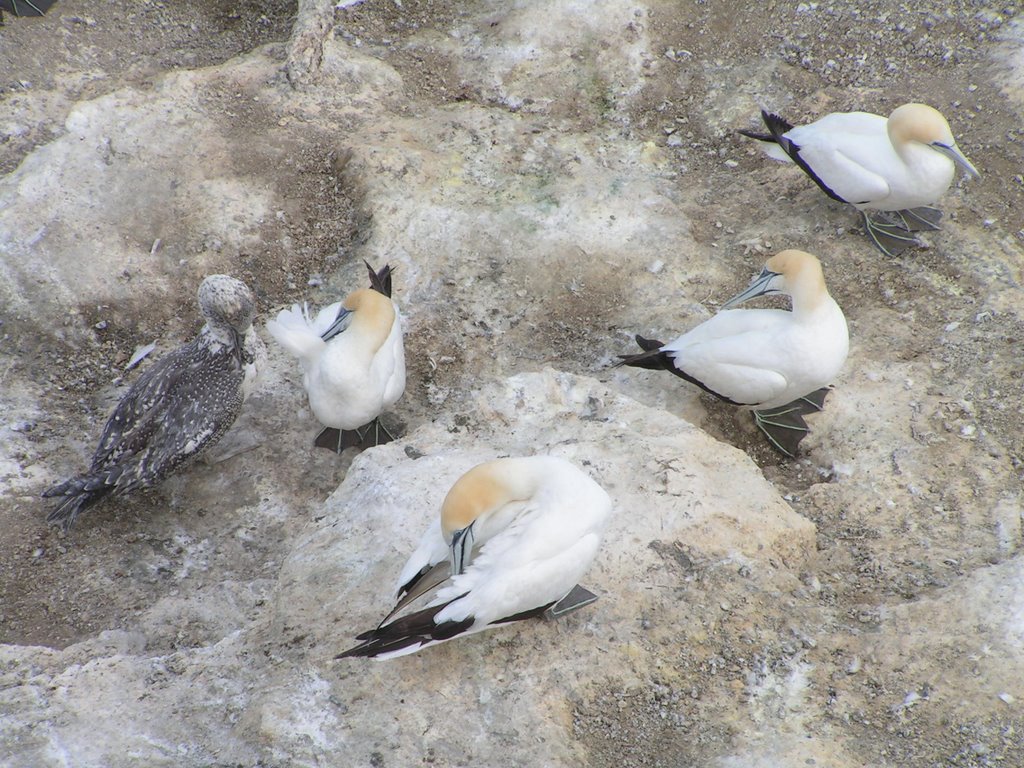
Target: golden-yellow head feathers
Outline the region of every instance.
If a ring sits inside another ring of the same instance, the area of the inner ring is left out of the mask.
[[[791,278],[806,271],[812,273],[822,274],[820,262],[815,256],[804,251],[793,249],[787,249],[776,254],[767,261],[765,266],[771,271]]]
[[[448,541],[454,532],[467,527],[481,516],[514,501],[526,500],[533,493],[527,482],[517,482],[512,459],[499,459],[478,465],[462,475],[450,489],[442,505],[441,516],[442,533]]]
[[[807,302],[809,306],[818,297],[823,297],[828,295],[821,264],[817,257],[804,251],[789,249],[780,252],[769,259],[765,265],[768,270],[784,277],[786,289],[796,302]]]
[[[887,128],[890,139],[895,147],[910,141],[915,141],[928,145],[938,142],[947,145],[955,144],[954,138],[947,120],[939,111],[927,105],[919,103],[908,103],[897,108],[889,115]]]
[[[370,288],[360,288],[351,293],[343,300],[343,306],[350,311],[364,311],[372,314],[375,311],[393,315],[393,307],[390,299],[382,294]]]
[[[354,313],[350,327],[367,338],[372,351],[376,352],[388,338],[396,318],[395,309],[391,299],[372,289],[362,288],[351,293],[343,301],[344,308]]]

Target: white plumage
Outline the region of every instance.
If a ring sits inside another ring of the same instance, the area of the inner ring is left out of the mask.
[[[848,354],[848,330],[843,312],[828,292],[818,258],[800,251],[786,250],[772,257],[746,290],[723,305],[721,312],[668,344],[636,337],[645,353],[623,357],[622,365],[668,370],[725,401],[754,410],[758,425],[777,448],[792,456],[806,428],[801,416],[821,408],[826,388],[837,375]],[[781,292],[792,298],[792,311],[772,309],[734,309],[730,308],[757,296]],[[786,414],[765,413],[785,407]]]
[[[267,329],[281,345],[299,360],[303,370],[303,381],[314,416],[328,429],[317,440],[317,444],[337,450],[356,445],[375,445],[387,441],[378,434],[384,431],[377,421],[382,412],[398,401],[405,389],[405,366],[401,319],[397,305],[379,289],[358,289],[343,300],[320,309],[315,318],[310,317],[307,307],[296,305],[279,313],[276,319],[267,323]],[[386,267],[378,277],[390,290],[390,270]],[[343,433],[361,430],[369,425],[373,427],[373,434],[359,432],[354,436]]]
[[[953,181],[956,165],[960,165],[971,175],[977,177],[978,172],[958,147],[946,120],[935,108],[922,104],[913,103],[900,106],[887,118],[866,112],[832,113],[808,125],[793,127],[778,116],[761,112],[770,134],[741,131],[744,135],[764,141],[766,154],[778,160],[797,163],[830,197],[850,204],[863,212],[868,231],[878,247],[888,253],[914,242],[911,232],[922,229],[936,229],[941,213],[929,208],[939,200]],[[865,211],[898,212],[897,216],[873,221]]]
[[[458,636],[476,633],[500,623],[537,616],[569,596],[595,557],[613,502],[599,485],[570,462],[556,457],[504,458],[478,465],[460,478],[447,494],[440,518],[431,525],[401,573],[398,588],[399,604],[385,622],[412,599],[440,584],[438,592],[423,609],[358,636],[363,642],[340,656],[364,656],[382,659],[405,655]],[[566,611],[586,603],[581,602],[565,607]]]

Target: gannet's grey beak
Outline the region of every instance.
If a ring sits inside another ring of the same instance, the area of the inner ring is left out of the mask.
[[[729,309],[739,305],[751,299],[762,295],[766,295],[780,292],[771,283],[779,274],[763,268],[760,274],[752,280],[747,289],[727,301],[721,305],[721,310]]]
[[[352,311],[347,309],[343,306],[341,306],[335,319],[325,332],[320,337],[326,342],[347,328]]]
[[[949,145],[939,142],[933,142],[930,146],[937,151],[947,156],[956,164],[962,167],[968,174],[974,178],[980,178],[980,173],[961,151],[955,142]]]
[[[463,573],[471,558],[474,542],[473,523],[468,526],[453,533],[450,549],[451,575],[455,576]]]

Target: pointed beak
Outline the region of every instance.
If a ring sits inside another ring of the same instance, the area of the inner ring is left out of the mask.
[[[235,356],[240,366],[251,364],[253,361],[252,355],[246,352],[244,344],[245,340],[244,334],[239,333],[233,326],[230,329]]]
[[[455,576],[464,572],[471,559],[474,542],[473,524],[470,525],[453,533],[452,540],[450,547],[451,576]]]
[[[341,306],[336,317],[332,323],[321,336],[324,341],[328,341],[335,336],[345,330],[349,322],[352,311],[347,309],[343,306]]]
[[[778,292],[778,290],[771,286],[772,280],[779,274],[764,268],[758,276],[753,279],[747,289],[727,301],[721,305],[720,310],[730,309],[759,296]]]
[[[933,142],[930,146],[937,151],[947,156],[957,165],[961,166],[968,174],[974,178],[980,178],[980,173],[961,151],[955,142],[949,145],[938,142]]]

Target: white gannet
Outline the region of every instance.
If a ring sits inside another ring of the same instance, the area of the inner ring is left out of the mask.
[[[942,213],[932,207],[948,189],[954,177],[956,165],[961,165],[973,178],[981,175],[959,148],[943,115],[932,107],[916,102],[897,107],[888,118],[866,112],[832,113],[808,125],[794,127],[778,116],[762,111],[762,118],[770,133],[765,134],[744,130],[738,132],[766,143],[765,152],[774,159],[796,163],[832,199],[853,205],[862,212],[866,231],[878,248],[888,255],[894,255],[918,241],[911,232],[937,228]],[[874,219],[867,214],[868,210],[895,213]]]
[[[226,275],[212,275],[205,278],[198,290],[198,304],[207,322],[192,341],[171,352],[143,373],[120,401],[105,426],[88,471],[46,490],[43,497],[60,497],[59,505],[48,514],[47,522],[59,524],[67,531],[81,512],[109,494],[118,495],[153,486],[180,469],[218,441],[235,420],[258,375],[257,365],[266,354],[262,342],[251,328],[256,309],[255,299],[245,283]]]
[[[295,305],[267,323],[267,329],[282,346],[300,360],[304,374],[303,381],[313,413],[325,427],[316,438],[315,445],[340,452],[349,447],[367,448],[388,442],[394,438],[379,421],[379,416],[400,398],[405,388],[405,366],[401,316],[391,297],[391,268],[387,264],[377,273],[367,264],[372,288],[355,290],[343,300],[324,307],[312,321],[306,307]]]
[[[829,385],[840,370],[848,354],[848,330],[843,312],[828,292],[819,260],[812,255],[798,250],[785,250],[770,258],[746,290],[723,304],[720,312],[668,344],[635,336],[644,353],[626,356],[617,365],[666,370],[694,384],[727,403],[752,409],[757,425],[774,447],[791,458],[808,429],[802,416],[822,409]],[[791,297],[792,311],[773,309],[730,309],[754,297],[781,292]]]
[[[480,464],[461,476],[447,493],[439,518],[427,529],[420,544],[403,569],[398,580],[398,606],[374,629],[357,636],[362,642],[336,658],[361,656],[382,659],[409,654],[456,637],[476,633],[502,624],[543,615],[558,616],[594,601],[597,597],[576,584],[595,558],[612,504],[608,494],[586,474],[565,459],[548,456],[500,459]],[[410,602],[440,584],[440,589],[424,609],[389,621]]]

